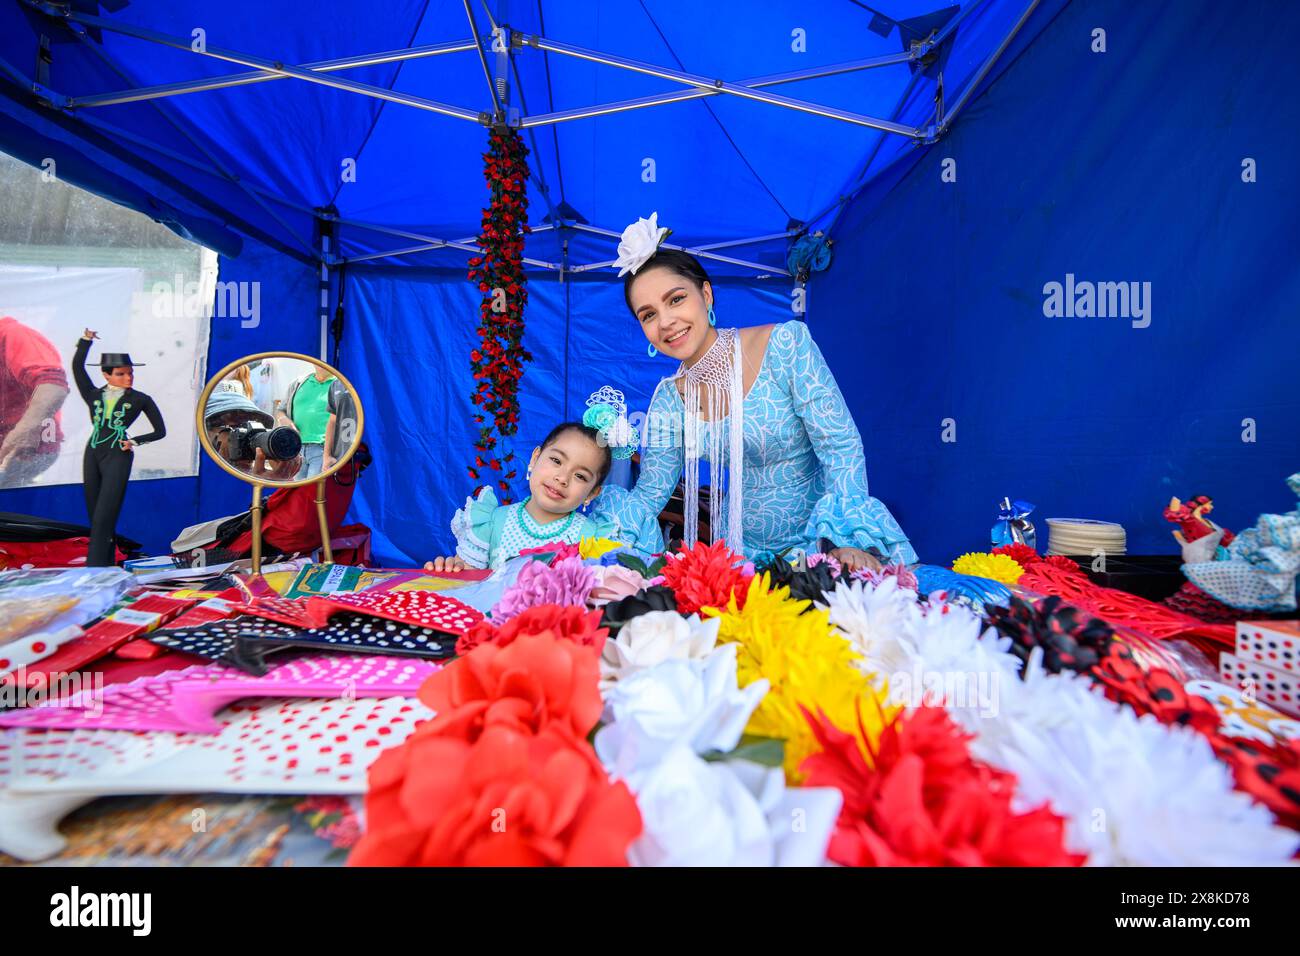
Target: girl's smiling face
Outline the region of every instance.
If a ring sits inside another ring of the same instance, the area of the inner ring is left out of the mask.
[[[600,448],[595,441],[573,428],[561,433],[547,447],[535,449],[530,463],[531,473],[529,484],[534,503],[544,511],[560,516],[570,513],[599,494],[598,483],[608,450]]]

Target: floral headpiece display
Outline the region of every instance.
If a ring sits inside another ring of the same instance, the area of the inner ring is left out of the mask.
[[[618,274],[620,278],[629,272],[636,273],[646,261],[656,253],[660,244],[671,232],[669,228],[659,226],[657,222],[657,212],[653,212],[649,219],[640,218],[623,231],[617,251],[617,258],[614,264],[620,270]]]
[[[609,386],[603,386],[591,395],[586,402],[587,409],[583,416],[583,424],[596,430],[599,434],[600,440],[609,447],[614,459],[630,459],[639,445],[639,432],[628,420],[624,393]]]

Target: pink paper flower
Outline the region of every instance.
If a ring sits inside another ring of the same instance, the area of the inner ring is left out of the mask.
[[[580,557],[572,556],[555,562],[548,567],[543,561],[533,561],[521,569],[515,583],[507,589],[491,612],[492,623],[499,624],[530,608],[548,604],[585,607],[589,596],[597,583],[596,570],[585,565]]]
[[[914,591],[918,590],[918,582],[916,576],[906,565],[900,564],[885,565],[880,571],[861,569],[851,572],[851,578],[875,585],[880,584],[886,577],[896,577],[898,587]]]
[[[637,593],[648,586],[647,580],[639,573],[629,568],[619,565],[593,568],[597,576],[597,584],[588,597],[588,603],[594,607],[600,607],[608,603]]]
[[[552,542],[545,545],[520,551],[520,556],[548,554],[553,555],[552,562],[579,555],[579,543]]]

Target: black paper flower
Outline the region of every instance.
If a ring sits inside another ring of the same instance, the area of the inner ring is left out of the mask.
[[[1036,606],[1012,595],[1006,608],[991,605],[986,607],[987,620],[998,631],[1012,640],[1011,652],[1026,662],[1034,648],[1042,648],[1044,668],[1052,673],[1068,670],[1087,672],[1101,661],[1114,638],[1113,630],[1106,622],[1091,617],[1076,607],[1065,605],[1059,596],[1049,596]]]
[[[830,564],[820,563],[802,571],[797,570],[785,559],[776,559],[767,569],[771,576],[770,581],[772,587],[784,586],[789,587],[792,599],[819,602],[825,602],[825,592],[834,590],[837,580]]]
[[[601,623],[613,631],[637,616],[654,611],[669,611],[678,612],[677,601],[673,591],[667,586],[657,585],[642,590],[633,595],[609,603],[604,606]]]

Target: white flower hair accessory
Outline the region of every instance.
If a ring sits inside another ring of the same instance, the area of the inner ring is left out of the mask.
[[[617,459],[627,459],[633,455],[640,441],[638,430],[629,423],[624,393],[609,386],[603,386],[591,395],[586,402],[587,409],[583,416],[583,424],[594,429],[599,433],[600,441],[610,448],[612,456]]]
[[[620,268],[618,275],[621,279],[629,271],[635,274],[648,259],[655,254],[659,245],[671,232],[668,228],[658,226],[656,210],[649,219],[641,218],[626,227],[622,234],[618,248],[618,255],[614,265]]]

